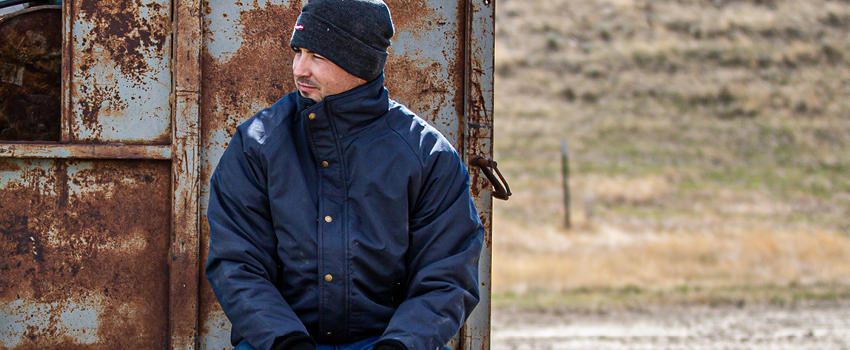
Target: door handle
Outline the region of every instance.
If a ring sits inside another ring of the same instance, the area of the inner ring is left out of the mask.
[[[479,156],[470,156],[470,164],[474,165],[479,167],[490,182],[494,188],[492,195],[496,198],[504,200],[508,200],[511,195],[510,187],[497,167],[497,162],[491,159]],[[498,178],[493,174],[494,170]]]

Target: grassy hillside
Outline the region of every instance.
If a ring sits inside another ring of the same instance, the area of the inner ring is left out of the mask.
[[[827,290],[822,295],[845,295],[850,282],[850,0],[609,0],[565,1],[503,0],[497,3],[496,36],[496,158],[515,192],[510,201],[495,203],[494,288],[497,302],[511,303],[527,295],[558,295],[595,290],[635,290],[647,293],[683,292],[685,301],[693,290],[709,291],[766,289],[799,290]],[[567,139],[570,150],[573,230],[564,229],[560,169],[560,140]]]

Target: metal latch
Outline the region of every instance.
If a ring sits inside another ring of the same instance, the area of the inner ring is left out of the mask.
[[[479,167],[490,182],[494,186],[493,197],[507,201],[511,193],[509,185],[500,172],[497,167],[497,162],[491,159],[478,156],[470,156],[470,164],[474,165]],[[494,176],[493,171],[498,175],[498,179]]]

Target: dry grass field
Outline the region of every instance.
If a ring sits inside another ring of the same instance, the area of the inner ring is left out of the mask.
[[[495,155],[515,194],[508,202],[495,201],[493,283],[495,305],[595,307],[652,303],[700,303],[787,302],[850,297],[850,4],[848,0],[502,0],[497,3],[496,38]],[[562,138],[569,143],[573,228],[563,228],[560,149]]]

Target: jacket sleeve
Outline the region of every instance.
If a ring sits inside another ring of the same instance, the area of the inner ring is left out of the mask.
[[[240,126],[223,155],[211,179],[208,215],[210,230],[210,247],[205,273],[220,304],[233,326],[233,330],[255,348],[262,350],[271,348],[276,337],[294,333],[307,333],[306,329],[276,288],[280,261],[276,253],[277,240],[271,220],[266,176],[258,156],[259,143],[243,134],[244,130]]]
[[[411,350],[424,350],[441,349],[457,332],[479,301],[478,274],[478,263],[484,239],[484,229],[481,223],[469,192],[469,176],[457,153],[447,144],[446,148],[433,153],[429,157],[431,164],[426,164],[422,187],[410,219],[409,227],[410,243],[406,259],[408,270],[408,291],[406,299],[400,305],[391,319],[388,327],[381,339],[382,343],[399,341]]]

